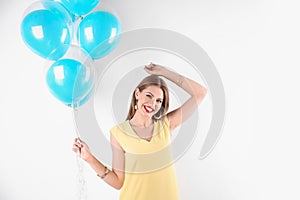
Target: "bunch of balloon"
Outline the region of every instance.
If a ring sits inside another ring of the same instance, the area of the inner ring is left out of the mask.
[[[57,99],[65,105],[71,107],[75,118],[76,111],[92,98],[96,80],[95,72],[96,72],[93,60],[102,58],[111,52],[118,44],[121,32],[121,26],[117,17],[112,13],[95,9],[100,4],[100,0],[41,0],[32,4],[25,10],[21,24],[21,35],[24,42],[32,52],[46,59],[46,83],[51,94]],[[77,155],[77,161],[79,169],[78,179],[79,183],[80,199],[85,199],[84,188],[84,178],[82,174],[82,164]],[[79,133],[76,125],[76,131],[77,137],[80,137]]]
[[[110,53],[118,44],[121,32],[121,26],[117,17],[113,13],[94,9],[101,6],[100,0],[41,0],[32,4],[25,10],[23,19],[21,25],[21,34],[24,42],[32,52],[47,60],[46,75],[46,82],[50,91],[53,96],[64,104],[73,108],[83,105],[92,95],[95,79],[95,67],[93,63],[94,59],[99,59]]]

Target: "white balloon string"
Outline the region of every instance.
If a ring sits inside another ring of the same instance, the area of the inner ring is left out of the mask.
[[[84,164],[81,158],[80,157],[80,152],[77,153],[76,158],[78,170],[77,178],[78,182],[78,195],[77,193],[78,200],[87,200],[86,187],[86,183],[84,175]],[[80,139],[80,135],[78,129],[75,119],[75,115],[76,109],[75,107],[72,107],[72,111],[73,115],[74,125],[75,129],[76,137]]]
[[[77,177],[78,183],[78,195],[77,193],[78,200],[87,200],[86,187],[86,183],[84,175],[84,166],[82,160],[78,154],[76,157],[77,161],[78,171]]]
[[[73,24],[72,25],[72,39],[71,44],[76,45],[74,46],[79,46],[78,38],[79,39],[78,37],[77,39],[77,33],[79,25],[83,18],[84,17],[78,16],[76,16],[76,18]]]

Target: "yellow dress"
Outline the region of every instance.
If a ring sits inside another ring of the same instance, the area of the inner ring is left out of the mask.
[[[171,138],[170,137],[169,123],[167,117],[163,117],[165,118],[154,123],[153,135],[150,141],[140,138],[131,127],[128,120],[120,124],[113,127],[110,131],[122,147],[125,152],[125,180],[120,195],[120,200],[178,200],[178,189],[175,168],[172,161],[172,157],[170,147]]]

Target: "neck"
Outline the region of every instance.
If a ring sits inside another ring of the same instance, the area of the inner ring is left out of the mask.
[[[130,121],[131,125],[132,125],[143,128],[151,126],[153,124],[153,120],[150,118],[148,117],[150,116],[144,116],[140,115],[137,111]]]

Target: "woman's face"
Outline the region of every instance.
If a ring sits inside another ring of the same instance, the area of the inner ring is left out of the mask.
[[[146,87],[145,89],[141,91],[137,90],[135,94],[135,96],[138,101],[137,103],[138,109],[141,113],[142,114],[151,117],[160,110],[161,106],[162,106],[163,98],[164,98],[162,89],[160,87],[153,85]]]

